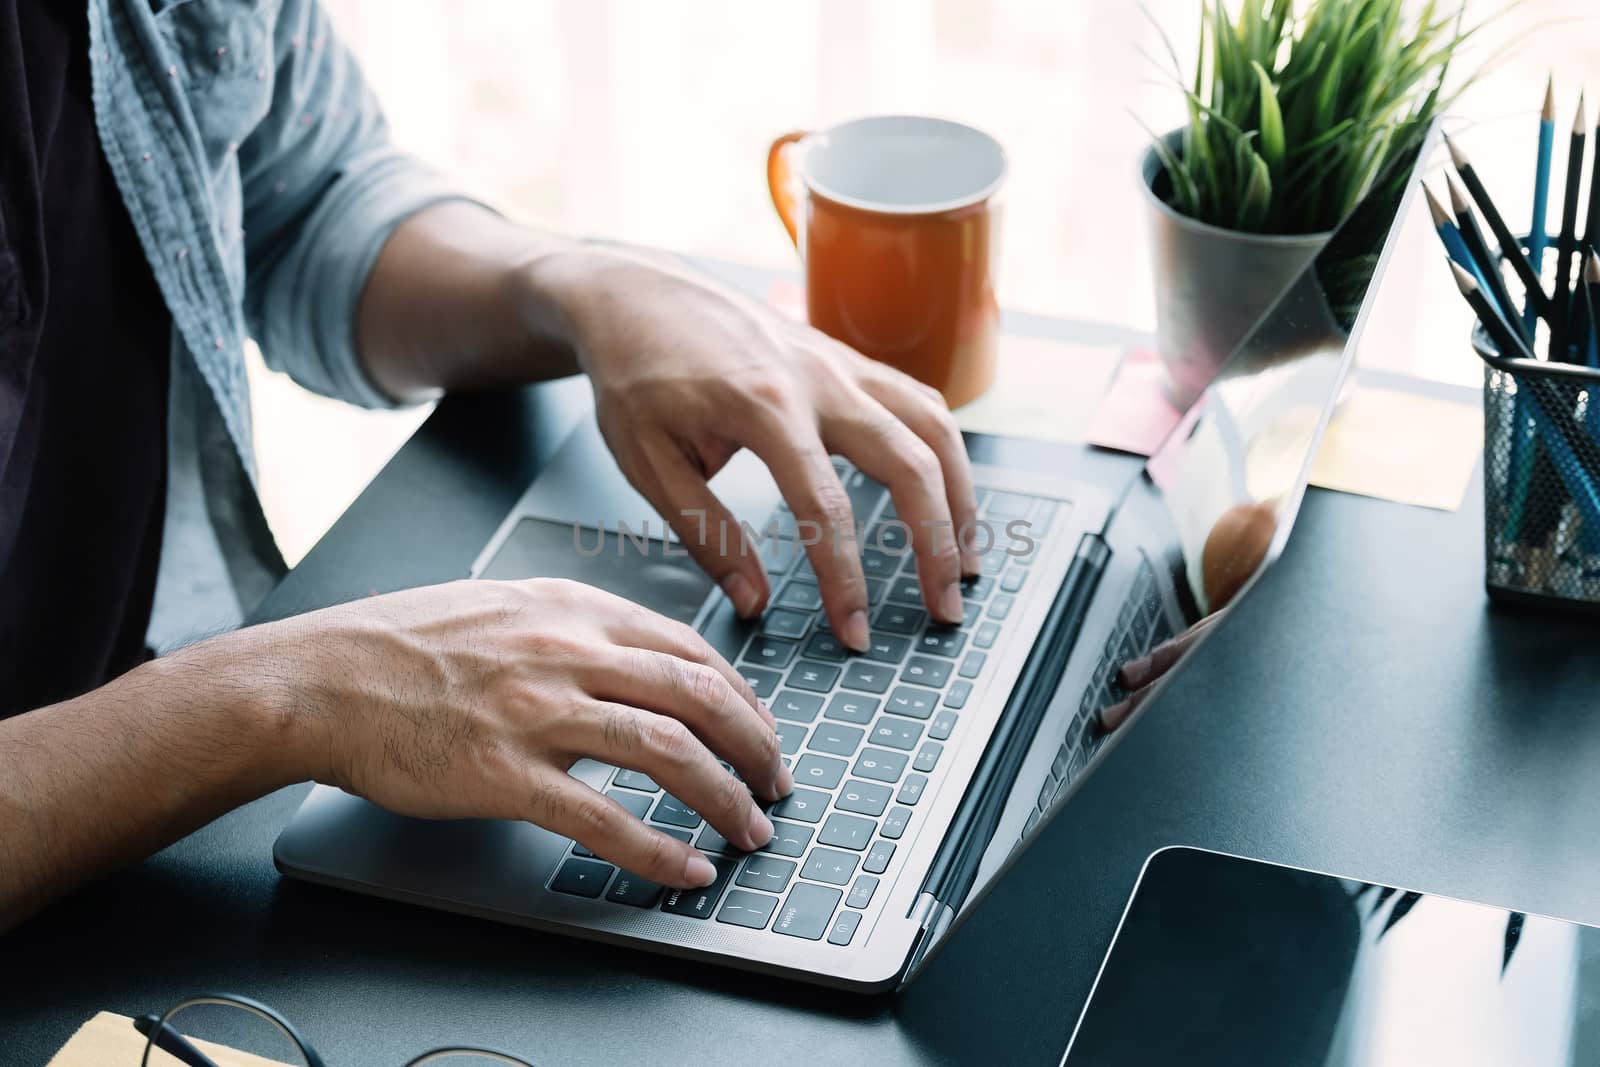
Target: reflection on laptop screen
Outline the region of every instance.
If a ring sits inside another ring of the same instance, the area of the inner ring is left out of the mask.
[[[1417,169],[1433,142],[1430,130],[1418,129],[1408,151],[1398,152],[1370,191],[1316,258],[1268,311],[1146,466],[1146,476],[1159,490],[1181,542],[1184,577],[1201,616],[1221,609],[1282,550],[1303,495],[1313,455],[1344,382],[1373,291]]]

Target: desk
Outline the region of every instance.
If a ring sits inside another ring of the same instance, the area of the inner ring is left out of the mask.
[[[1593,624],[1490,614],[1481,589],[1481,490],[1457,513],[1440,513],[1312,490],[1286,554],[1190,667],[911,988],[898,997],[862,998],[449,915],[279,879],[269,849],[308,787],[289,788],[238,810],[148,861],[63,900],[0,944],[0,1063],[39,1065],[96,1009],[140,1014],[206,989],[242,992],[282,1008],[336,1067],[383,1067],[444,1039],[478,1039],[550,1064],[634,1065],[811,1062],[885,1065],[917,1062],[1055,1064],[1068,1037],[1144,857],[1160,846],[1183,842],[1600,924],[1600,658]],[[459,576],[588,396],[585,382],[569,381],[522,392],[447,400],[262,609],[275,616],[381,591]],[[1106,329],[1015,318],[1012,327],[1078,340],[1106,340]],[[1058,463],[1062,455],[1012,443],[979,442],[988,459]],[[1073,462],[1126,465],[1125,458],[1068,450]]]

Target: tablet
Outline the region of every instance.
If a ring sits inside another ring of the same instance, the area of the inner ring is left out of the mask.
[[[1148,859],[1065,1055],[1063,1065],[1273,1064],[1288,1067],[1488,1067],[1573,1067],[1600,1064],[1600,928],[1201,850],[1175,847],[1159,851]]]

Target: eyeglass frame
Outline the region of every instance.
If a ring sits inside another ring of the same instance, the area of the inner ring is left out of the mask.
[[[145,1067],[151,1047],[159,1048],[188,1067],[219,1067],[216,1063],[168,1023],[171,1018],[191,1007],[209,1005],[239,1008],[276,1026],[295,1044],[307,1067],[328,1067],[317,1052],[288,1019],[275,1009],[259,1001],[241,995],[218,993],[190,997],[162,1013],[148,1013],[133,1020],[133,1026],[148,1039],[140,1067]],[[534,1067],[528,1060],[494,1049],[471,1046],[442,1046],[421,1053],[407,1061],[401,1067],[423,1067],[432,1060],[448,1055],[472,1054],[499,1061],[512,1067]]]

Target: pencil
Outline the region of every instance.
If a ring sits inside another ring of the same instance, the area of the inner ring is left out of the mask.
[[[1489,292],[1495,303],[1529,346],[1533,346],[1535,333],[1532,328],[1524,326],[1514,313],[1515,306],[1499,268],[1498,260],[1488,245],[1465,194],[1452,176],[1447,173],[1445,178],[1460,238],[1472,259],[1479,268],[1477,281]]]
[[[1466,154],[1449,136],[1445,135],[1444,139],[1456,169],[1498,241],[1505,259],[1510,262],[1526,289],[1528,298],[1540,316],[1551,322],[1553,308],[1535,269],[1531,266],[1520,245],[1503,219]]]
[[[1587,219],[1584,244],[1591,253],[1600,253],[1600,115],[1597,115],[1594,138],[1595,150],[1595,160],[1591,169]]]
[[[1587,137],[1584,100],[1580,93],[1576,119],[1572,130],[1567,168],[1567,180],[1563,205],[1562,223],[1558,244],[1557,272],[1554,293],[1550,358],[1559,362],[1572,362],[1570,347],[1573,255],[1576,247],[1576,226]]]
[[[1600,370],[1600,315],[1596,315],[1600,310],[1600,254],[1592,250],[1588,256],[1584,277],[1584,292],[1588,316],[1589,332],[1587,347],[1587,362],[1590,367]],[[1594,413],[1597,417],[1595,421],[1600,421],[1600,404],[1596,404]],[[1596,392],[1592,389],[1591,396]]]
[[[1555,105],[1552,76],[1547,77],[1547,85],[1539,123],[1533,215],[1529,238],[1530,258],[1537,272],[1541,267],[1548,242],[1547,224],[1549,184],[1553,147]],[[1536,315],[1531,298],[1524,305],[1524,333],[1529,336],[1534,335]]]

